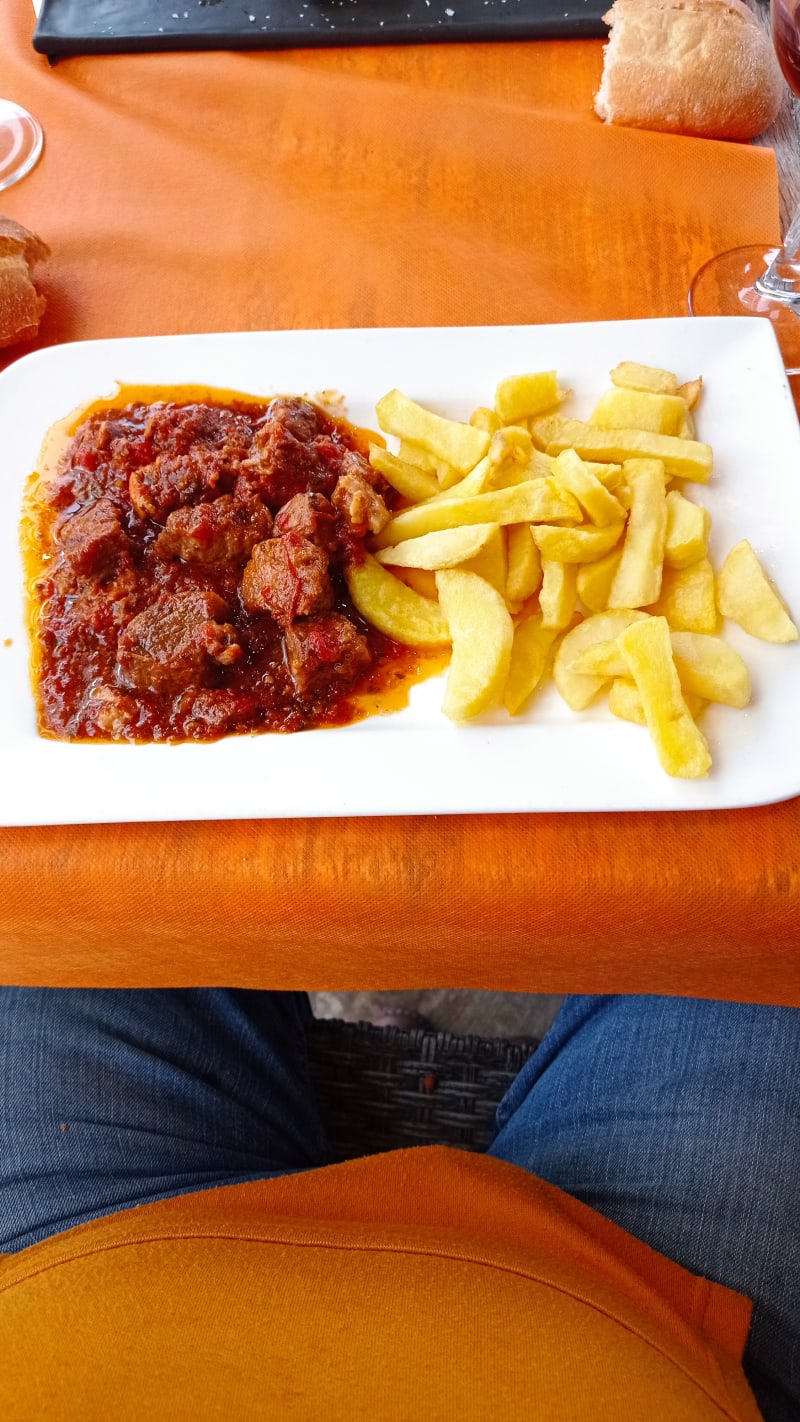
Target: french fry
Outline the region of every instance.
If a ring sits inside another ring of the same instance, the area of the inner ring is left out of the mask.
[[[616,717],[643,726],[647,724],[642,698],[635,682],[627,677],[618,677],[613,682],[609,691],[608,702],[609,709]],[[705,708],[707,703],[703,699],[683,690],[684,700],[691,717],[696,720]]]
[[[643,607],[655,601],[661,590],[664,551],[667,527],[667,516],[663,463],[654,459],[638,459],[625,462],[623,468],[632,498],[621,559],[612,583],[608,599],[609,608]]]
[[[369,457],[371,466],[382,474],[389,484],[405,498],[414,503],[424,500],[438,493],[439,485],[435,475],[403,461],[389,451],[372,443],[369,448]]]
[[[462,570],[476,574],[496,589],[505,601],[508,571],[508,562],[505,535],[505,530],[496,524],[492,533],[484,545],[475,555],[458,565]]]
[[[551,468],[552,476],[559,484],[573,494],[582,508],[595,525],[604,526],[624,520],[625,511],[619,501],[597,476],[592,468],[572,449],[564,451],[553,459]]]
[[[735,622],[751,635],[767,642],[787,643],[798,639],[798,630],[783,599],[759,561],[749,542],[743,539],[728,554],[720,570],[717,582],[717,594],[720,613]]]
[[[553,677],[557,688],[562,697],[572,709],[577,711],[586,709],[606,685],[608,679],[583,675],[575,671],[575,663],[581,653],[596,642],[606,642],[614,639],[634,622],[646,620],[647,615],[640,610],[629,609],[610,611],[592,615],[567,633],[559,645],[553,664]]]
[[[548,669],[553,649],[559,633],[558,628],[545,626],[541,613],[534,612],[521,620],[515,628],[508,674],[502,703],[510,715],[517,715],[542,681]]]
[[[381,430],[400,439],[409,440],[421,446],[462,474],[467,473],[488,452],[490,434],[471,425],[449,420],[435,414],[395,389],[378,401],[376,409]]]
[[[664,568],[660,597],[648,609],[652,614],[665,616],[671,629],[712,635],[717,632],[719,619],[717,609],[714,568],[707,556],[685,568]]]
[[[450,633],[446,618],[437,602],[430,602],[400,580],[367,554],[362,563],[345,568],[345,577],[350,595],[357,610],[378,629],[402,644],[414,646],[444,646],[450,643]]]
[[[687,567],[707,555],[711,520],[710,513],[702,506],[691,502],[679,490],[670,490],[666,496],[667,520],[666,538],[664,548],[664,561],[667,566],[675,568]]]
[[[685,699],[691,696],[704,703],[709,701],[738,708],[747,707],[751,698],[751,681],[746,665],[735,649],[718,637],[686,632],[672,632],[670,637],[673,657]],[[573,664],[575,672],[598,677],[625,678],[628,674],[627,663],[618,640],[594,644],[580,654]]]
[[[580,566],[577,571],[577,590],[579,598],[591,612],[600,612],[607,609],[611,587],[622,556],[622,547],[618,546],[602,558],[594,562]]]
[[[448,623],[452,640],[452,654],[443,706],[443,713],[456,722],[471,719],[500,702],[507,680],[514,634],[513,623],[503,598],[491,585],[473,573],[455,570],[437,572],[436,578],[441,606]]]
[[[376,561],[385,565],[433,570],[458,566],[481,552],[493,536],[499,534],[499,526],[495,524],[472,524],[432,532],[380,551],[375,554]]]
[[[405,510],[394,517],[374,540],[374,547],[381,549],[423,534],[466,524],[483,523],[511,524],[525,522],[568,522],[580,520],[580,509],[572,496],[542,478],[504,489],[492,491],[464,498],[452,497],[446,500],[435,499]]]
[[[457,481],[463,476],[444,460],[438,458],[430,451],[412,441],[400,439],[398,450],[398,456],[404,464],[408,464],[434,476],[438,490]]]
[[[542,566],[540,554],[532,535],[532,530],[530,524],[515,524],[506,527],[507,561],[506,599],[509,606],[522,605],[538,590],[542,580]]]
[[[751,698],[751,679],[746,664],[735,649],[718,637],[688,632],[672,631],[671,638],[673,657],[685,696],[692,694],[700,699],[741,709],[749,705]]]
[[[642,365],[634,362],[626,361],[618,364],[609,374],[613,384],[624,388],[663,394],[674,394],[678,392],[678,381],[676,376],[670,372],[659,368]]]
[[[623,534],[624,525],[622,521],[602,527],[589,526],[575,527],[555,527],[545,523],[537,525],[533,530],[533,535],[543,558],[567,563],[582,564],[591,562],[604,556],[616,546]]]
[[[680,437],[687,410],[686,404],[678,394],[661,393],[615,388],[602,396],[590,415],[590,423],[606,430],[619,429],[633,429]]]
[[[499,382],[495,395],[495,409],[502,425],[512,425],[524,418],[536,416],[562,402],[566,393],[560,389],[556,370],[516,375]]]
[[[601,430],[590,424],[553,414],[532,422],[531,433],[537,446],[554,456],[571,447],[585,460],[617,463],[636,458],[662,459],[668,479],[679,478],[705,483],[710,479],[713,465],[713,452],[710,446],[702,442],[633,429]]]
[[[495,410],[488,407],[477,407],[468,420],[471,425],[492,435],[501,428],[501,421]]]
[[[649,617],[628,626],[619,636],[619,643],[641,697],[647,726],[662,767],[669,775],[680,778],[704,778],[712,765],[706,738],[696,725],[685,703],[672,654],[669,625],[664,617]]]
[[[577,581],[578,571],[576,565],[549,559],[542,559],[542,583],[539,594],[539,604],[544,628],[557,630],[566,628],[570,623],[576,611],[577,599]]]

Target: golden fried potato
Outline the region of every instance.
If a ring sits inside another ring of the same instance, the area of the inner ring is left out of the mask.
[[[556,482],[573,494],[581,507],[596,526],[604,526],[624,520],[625,511],[619,501],[597,476],[592,466],[583,461],[575,451],[570,449],[564,451],[553,459],[551,468],[552,476]]]
[[[660,595],[667,524],[664,469],[663,463],[656,459],[627,460],[623,468],[632,499],[621,557],[608,597],[609,608],[642,607],[654,602]]]
[[[577,571],[577,592],[581,600],[591,612],[605,611],[608,607],[608,601],[614,578],[622,556],[622,547],[618,546],[602,558],[592,563],[581,565]]]
[[[624,525],[622,521],[602,527],[591,526],[571,527],[555,527],[545,523],[537,525],[533,530],[533,535],[543,558],[574,564],[586,564],[601,558],[612,550],[623,535]]]
[[[367,554],[361,564],[345,568],[345,579],[353,602],[358,611],[376,628],[404,645],[419,646],[443,646],[449,644],[451,639],[447,621],[439,605],[421,596]]]
[[[559,633],[557,628],[544,626],[541,613],[534,612],[520,621],[515,628],[509,670],[502,702],[510,715],[517,715],[544,678],[549,666],[554,646]]]
[[[590,424],[553,414],[532,422],[531,433],[537,446],[554,456],[571,447],[586,461],[619,462],[637,458],[651,458],[663,460],[667,479],[678,478],[706,483],[712,474],[713,452],[710,446],[702,442],[633,429],[602,430]]]
[[[652,614],[665,616],[671,629],[712,635],[717,632],[719,621],[716,598],[714,569],[709,559],[705,557],[685,568],[664,568],[660,597],[648,609]]]
[[[606,430],[619,429],[633,429],[680,437],[687,410],[686,403],[676,394],[661,393],[615,388],[603,395],[591,413],[590,423]]]
[[[452,642],[452,654],[443,706],[443,713],[455,721],[469,720],[496,705],[503,695],[509,670],[514,632],[513,623],[503,598],[490,584],[473,573],[457,570],[446,570],[435,574],[442,610],[449,626]]]
[[[568,632],[560,644],[553,663],[553,678],[562,697],[573,710],[585,710],[607,684],[608,679],[583,675],[575,671],[575,663],[582,652],[595,643],[613,640],[633,623],[647,619],[647,613],[634,609],[619,610],[593,614]]]
[[[627,661],[630,675],[635,682],[641,697],[647,726],[662,767],[669,775],[680,778],[705,778],[711,766],[711,758],[706,739],[695,723],[686,705],[672,654],[669,625],[664,617],[648,617],[629,626],[619,634],[619,644]]]
[[[399,440],[398,457],[403,463],[410,465],[434,476],[438,490],[457,481],[462,477],[460,471],[456,470],[446,461],[438,458],[430,451],[410,440]]]
[[[798,630],[782,597],[762,566],[749,542],[743,540],[728,553],[717,578],[717,598],[720,612],[740,626],[752,636],[771,643],[787,643],[798,639]]]
[[[382,431],[420,446],[462,474],[467,473],[487,452],[490,440],[488,433],[473,426],[444,418],[435,414],[395,389],[378,401],[376,408],[379,424]]]
[[[381,446],[371,444],[369,448],[369,457],[371,466],[382,474],[389,484],[405,498],[414,503],[422,501],[438,493],[439,485],[435,475],[414,465],[406,463]]]
[[[626,677],[618,677],[613,681],[609,692],[608,701],[609,710],[618,718],[643,726],[647,724],[643,702],[636,683]],[[707,704],[703,699],[683,690],[684,699],[688,711],[694,720],[701,715]]]
[[[495,524],[493,532],[484,545],[475,555],[458,565],[462,570],[476,574],[492,585],[505,600],[508,571],[508,564],[505,529]]]
[[[679,490],[671,490],[666,494],[667,518],[667,528],[664,549],[664,562],[667,566],[677,568],[687,567],[707,555],[711,518],[705,507],[689,501]]]
[[[394,517],[374,540],[377,548],[388,547],[412,537],[465,524],[486,523],[511,524],[525,522],[546,522],[550,523],[579,521],[580,511],[576,501],[567,491],[559,489],[546,480],[538,479],[518,485],[463,498],[435,499],[403,511]]]
[[[537,591],[542,581],[542,567],[541,556],[532,535],[532,530],[530,524],[515,524],[506,527],[507,566],[506,595],[507,603],[512,607],[521,605]]]
[[[685,697],[692,694],[701,699],[741,709],[749,705],[751,698],[751,679],[746,664],[735,649],[718,637],[682,631],[672,631],[671,636],[673,657]]]
[[[495,524],[472,524],[431,532],[379,551],[375,555],[377,562],[399,567],[412,567],[431,570],[455,567],[480,553],[493,536],[499,534],[499,526]]]
[[[557,630],[566,628],[570,623],[575,613],[578,599],[577,590],[578,569],[575,564],[542,558],[542,582],[539,594],[539,604],[544,628]]]
[[[498,384],[495,395],[495,409],[502,425],[513,425],[522,419],[538,415],[562,402],[566,393],[560,389],[556,370],[510,376]]]
[[[495,411],[488,407],[479,407],[470,416],[469,423],[476,428],[487,432],[490,436],[501,428],[501,420]]]
[[[676,394],[679,390],[677,377],[670,372],[662,369],[626,361],[618,364],[610,373],[611,382],[617,386],[638,391],[647,391],[659,394]]]
[[[746,665],[735,649],[718,637],[686,632],[671,632],[672,653],[685,699],[692,696],[705,703],[709,701],[740,708],[747,707],[751,698],[751,682]],[[618,640],[598,643],[588,648],[575,660],[574,670],[582,674],[600,677],[625,678],[628,674],[627,664]]]

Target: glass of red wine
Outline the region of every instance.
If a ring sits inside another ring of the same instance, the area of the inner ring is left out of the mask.
[[[9,100],[0,98],[0,191],[7,188],[27,174],[33,167],[41,154],[43,143],[42,130],[37,120],[23,108]]]
[[[800,214],[797,210],[780,248],[769,247],[765,244],[738,248],[713,257],[695,275],[689,293],[689,312],[694,315],[751,315],[765,317],[771,320],[789,376],[800,375]],[[782,72],[793,93],[800,98],[800,0],[771,0],[771,23],[773,43]]]

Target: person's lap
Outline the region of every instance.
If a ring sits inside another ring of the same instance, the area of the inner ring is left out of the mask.
[[[311,1010],[306,995],[210,989],[160,990],[72,990],[0,988],[0,1252],[12,1252],[99,1215],[175,1194],[325,1165],[329,1149],[308,1074],[305,1036]]]
[[[774,1422],[800,1416],[800,1010],[658,997],[568,998],[555,1024],[501,1103],[492,1154],[526,1168],[580,1199],[680,1265],[746,1294],[755,1304],[744,1366],[765,1417]]]
[[[501,1104],[491,1153],[531,1171],[576,1196],[687,1268],[738,1289],[757,1301],[745,1365],[765,1416],[772,1422],[797,1416],[800,1398],[800,1011],[668,998],[569,998],[549,1033]],[[321,1166],[329,1157],[308,1072],[304,1038],[310,1011],[304,995],[220,990],[68,990],[0,989],[0,1251],[12,1252],[90,1218],[166,1196]]]

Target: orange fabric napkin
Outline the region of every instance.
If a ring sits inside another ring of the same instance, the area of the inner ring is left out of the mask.
[[[0,13],[0,92],[29,106],[44,124],[46,148],[37,170],[0,197],[1,208],[42,234],[54,251],[41,280],[48,302],[39,344],[133,334],[266,328],[542,322],[683,314],[690,274],[715,251],[779,235],[775,156],[768,150],[604,127],[590,109],[603,61],[599,42],[577,42],[72,59],[50,68],[31,48],[32,17],[27,0],[9,0]],[[0,830],[0,981],[50,983],[220,983],[315,988],[470,986],[540,990],[649,990],[800,1003],[798,810],[794,803],[760,810],[688,815],[466,817]]]

